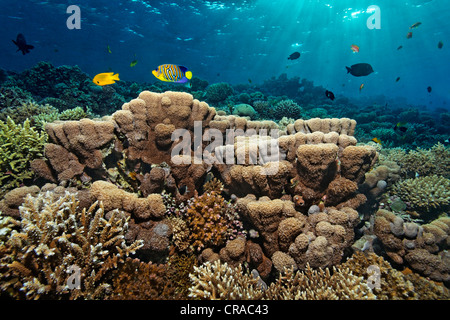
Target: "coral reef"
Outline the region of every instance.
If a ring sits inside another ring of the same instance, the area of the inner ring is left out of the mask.
[[[390,195],[395,195],[408,204],[411,211],[415,211],[415,214],[422,216],[422,213],[431,213],[435,216],[444,211],[450,206],[450,180],[441,176],[431,175],[432,176],[419,177],[412,179],[407,179],[399,181],[393,185],[390,191]]]
[[[379,209],[376,214],[374,224],[374,232],[377,237],[382,243],[387,256],[397,265],[404,265],[419,273],[436,281],[447,283],[450,281],[450,276],[448,248],[448,243],[450,227],[450,218],[446,216],[438,218],[426,224],[420,225],[414,222],[407,222],[401,217],[392,212],[383,209]]]
[[[0,195],[15,187],[19,187],[24,181],[33,177],[33,172],[30,167],[32,161],[37,158],[43,156],[44,146],[47,137],[45,134],[37,132],[30,124],[29,120],[25,120],[23,124],[16,124],[12,119],[8,117],[6,123],[0,120],[0,182],[1,184]]]
[[[350,247],[353,243],[354,235],[353,229],[359,221],[358,211],[345,207],[339,210],[332,208],[327,208],[327,213],[320,212],[306,216],[296,211],[293,202],[278,199],[272,200],[263,197],[257,200],[252,194],[238,200],[237,205],[242,217],[250,222],[261,235],[265,252],[271,258],[274,265],[278,271],[282,271],[284,267],[305,268],[307,264],[314,268],[336,265],[340,263],[345,249]]]
[[[68,193],[64,196],[57,199],[48,192],[35,197],[27,196],[24,203],[20,208],[20,215],[19,230],[11,235],[3,250],[8,254],[3,254],[0,261],[1,277],[1,289],[16,298],[36,299],[41,298],[66,299],[64,298],[76,299],[80,298],[87,299],[102,298],[111,288],[108,277],[117,266],[123,264],[128,255],[135,252],[142,244],[139,240],[126,246],[124,236],[128,227],[128,219],[124,214],[117,210],[110,211],[107,215],[101,202],[96,202],[88,209],[78,210],[75,195]]]
[[[249,274],[244,273],[240,264],[237,268],[230,267],[227,263],[222,263],[219,261],[212,262],[206,262],[198,267],[194,267],[194,272],[188,275],[193,283],[189,290],[189,297],[198,299],[217,300],[254,300],[261,299],[263,295],[263,291],[258,286],[258,280]]]

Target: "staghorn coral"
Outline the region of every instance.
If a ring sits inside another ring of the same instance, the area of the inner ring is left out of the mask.
[[[434,217],[439,212],[445,211],[450,204],[450,179],[444,178],[443,176],[431,175],[432,176],[419,177],[412,179],[408,179],[402,180],[394,184],[391,189],[390,194],[400,197],[403,201],[408,203],[411,210],[417,211],[419,213],[428,213],[433,212]]]
[[[139,240],[129,245],[125,244],[124,236],[128,226],[128,218],[118,210],[111,211],[106,219],[102,203],[95,202],[89,209],[77,210],[78,203],[74,194],[68,193],[56,200],[50,192],[34,197],[28,195],[20,209],[20,226],[18,232],[12,234],[6,245],[6,254],[2,255],[0,269],[6,271],[1,274],[1,289],[16,298],[36,299],[45,298],[62,299],[66,298],[75,299],[95,299],[103,297],[111,288],[109,281],[110,272],[124,262],[125,258],[136,251],[142,244]],[[79,280],[78,289],[71,278],[71,273],[79,267]]]
[[[174,254],[169,257],[167,265],[167,272],[165,278],[168,282],[168,285],[166,285],[165,295],[168,295],[169,291],[171,294],[171,298],[180,299],[186,299],[188,296],[188,292],[189,288],[192,284],[190,280],[189,274],[194,272],[194,267],[198,266],[198,261],[197,257],[193,254]]]
[[[387,150],[384,150],[386,160],[395,161],[401,168],[400,174],[405,178],[410,177],[408,178],[414,177],[416,173],[420,176],[439,175],[448,178],[450,177],[450,147],[445,147],[442,143],[438,143],[429,149],[418,148],[415,150],[411,150],[407,151],[400,148],[395,148]]]
[[[194,272],[188,275],[193,284],[189,289],[189,297],[198,299],[209,300],[256,300],[261,299],[263,295],[263,291],[258,288],[258,279],[253,278],[251,275],[244,273],[241,264],[236,268],[231,267],[226,263],[222,263],[218,260],[213,262],[206,262],[198,267],[194,267]]]
[[[296,272],[291,268],[286,268],[280,274],[277,281],[273,282],[264,293],[264,297],[271,300],[375,300],[377,295],[373,294],[366,281],[361,277],[354,274],[351,269],[342,266],[324,269],[320,268],[316,270],[307,265],[305,270]]]
[[[24,181],[33,177],[33,172],[30,168],[31,162],[35,159],[43,156],[44,147],[47,137],[44,133],[37,132],[31,125],[28,119],[22,125],[15,123],[12,119],[8,117],[6,122],[0,121],[0,180],[1,186],[0,194],[3,194],[15,187],[19,187]]]

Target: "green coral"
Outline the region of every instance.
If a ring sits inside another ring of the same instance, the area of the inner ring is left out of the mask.
[[[23,181],[32,177],[33,173],[30,169],[30,164],[32,160],[43,156],[44,145],[46,141],[47,137],[45,133],[41,133],[37,131],[30,124],[28,119],[22,124],[16,124],[9,116],[5,122],[0,121],[0,182],[2,186],[0,192],[1,194],[20,185]]]
[[[288,100],[282,100],[275,105],[274,114],[275,119],[281,119],[284,117],[296,119],[302,118],[301,117],[303,110],[297,103],[292,100],[286,99]]]
[[[450,204],[450,180],[442,176],[432,175],[433,176],[420,177],[412,179],[407,179],[400,181],[393,185],[391,192],[392,194],[397,195],[405,202],[409,203],[409,206],[414,210],[425,213],[430,212],[439,212],[445,210]]]
[[[233,88],[227,83],[217,83],[209,85],[206,89],[206,91],[205,96],[208,101],[209,102],[213,103],[217,103],[225,101],[228,97],[232,95],[234,92]]]
[[[438,143],[429,149],[418,148],[415,150],[406,151],[400,148],[390,149],[392,150],[386,150],[387,154],[384,155],[387,160],[395,161],[401,168],[401,175],[404,177],[412,177],[416,175],[416,173],[420,176],[438,175],[450,178],[450,148],[446,147],[442,143]]]

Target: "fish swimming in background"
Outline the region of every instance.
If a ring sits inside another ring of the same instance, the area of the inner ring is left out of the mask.
[[[352,49],[353,53],[358,53],[359,51],[359,46],[358,46],[354,44],[351,45],[351,51]]]
[[[152,71],[152,74],[158,79],[162,81],[168,82],[181,83],[185,83],[189,81],[192,77],[192,72],[185,67],[172,64],[165,64],[158,66],[158,68]]]
[[[19,49],[15,52],[20,51],[22,51],[22,54],[25,55],[25,54],[30,52],[31,49],[34,49],[34,46],[30,45],[27,44],[25,38],[23,34],[18,34],[16,40],[12,40],[12,41],[18,48]]]
[[[398,122],[394,127],[394,131],[398,131],[397,130],[402,132],[406,132],[407,130],[407,126],[406,128],[407,122]]]
[[[422,24],[421,22],[418,22],[414,23],[411,27],[410,25],[409,29],[413,29],[416,28]]]
[[[130,67],[133,67],[137,65],[138,61],[136,58],[136,53],[134,56],[134,60],[130,63]]]
[[[333,101],[335,98],[335,96],[333,92],[326,90],[325,94],[326,96],[327,97],[331,100]]]
[[[442,49],[443,47],[443,41],[439,41],[438,46],[439,49]]]
[[[299,52],[295,52],[291,54],[288,58],[288,60],[295,60],[299,58],[300,57],[300,53]]]
[[[412,32],[408,32],[406,37],[407,39],[411,39],[413,34]]]
[[[93,78],[93,82],[97,85],[102,86],[113,84],[116,82],[114,81],[120,81],[119,76],[119,74],[114,74],[113,72],[109,72],[107,73],[102,73],[98,74]]]
[[[427,90],[430,94],[432,92],[432,88],[430,85],[428,88],[427,86]]]
[[[374,72],[374,71],[371,65],[366,63],[361,63],[353,65],[350,67],[346,67],[347,71],[347,75],[349,73],[354,76],[357,77],[366,76]]]
[[[252,81],[249,77],[248,81],[251,85]]]
[[[109,45],[107,45],[107,49],[108,53],[110,53],[111,55],[112,52]]]
[[[401,45],[396,49],[399,50],[403,48],[403,46]]]
[[[372,141],[381,145],[382,145],[381,140],[379,138],[375,137],[370,141]]]
[[[400,77],[397,77],[396,80],[397,83],[400,79]]]
[[[361,91],[364,87],[366,85],[362,84],[361,84],[359,88],[359,92],[361,92]]]

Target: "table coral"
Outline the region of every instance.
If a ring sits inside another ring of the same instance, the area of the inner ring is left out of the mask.
[[[124,235],[128,227],[128,220],[118,209],[112,212],[107,220],[102,203],[95,202],[89,209],[77,210],[78,204],[74,194],[68,194],[55,200],[51,193],[44,193],[36,197],[28,196],[20,209],[20,229],[12,235],[6,244],[6,254],[2,255],[0,263],[0,269],[5,270],[1,276],[1,289],[8,292],[16,298],[25,298],[29,299],[50,298],[93,299],[102,297],[110,290],[111,286],[107,281],[108,275],[116,267],[124,262],[125,258],[136,251],[142,244],[139,240],[129,245],[125,244]],[[67,272],[74,267],[79,268],[79,284],[73,283],[71,276],[73,272]],[[72,287],[72,283],[79,288]]]

